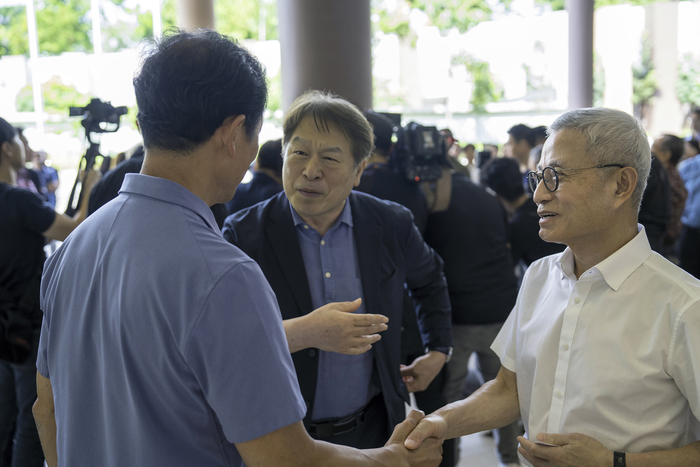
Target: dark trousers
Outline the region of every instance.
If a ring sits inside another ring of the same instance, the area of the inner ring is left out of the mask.
[[[327,437],[316,436],[313,432],[309,431],[312,438],[339,445],[343,445],[353,447],[359,449],[366,449],[379,448],[384,446],[388,440],[391,434],[389,427],[388,415],[382,394],[381,393],[370,402],[366,411],[360,416],[356,417],[356,424],[354,428],[346,433],[337,434]]]
[[[418,357],[425,353],[415,313],[415,309],[412,301],[409,296],[404,302],[404,309],[402,327],[402,364],[409,365]],[[444,406],[447,402],[444,396],[445,368],[441,371],[424,391],[414,393],[417,406],[427,415]],[[443,457],[440,467],[455,467],[455,443],[459,443],[459,438],[443,441]]]
[[[679,254],[680,266],[687,272],[700,279],[700,229],[689,227],[684,225],[680,241],[680,247]]]
[[[44,457],[32,411],[32,407],[37,398],[36,381],[36,369],[35,365],[36,355],[34,353],[23,365],[18,365],[0,361],[0,455],[0,464],[4,467],[43,467]],[[8,459],[7,451],[11,451],[11,464],[2,463],[2,459]],[[11,436],[13,425],[15,428],[14,437]],[[3,447],[6,452],[2,453]]]

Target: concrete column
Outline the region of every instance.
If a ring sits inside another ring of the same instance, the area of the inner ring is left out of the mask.
[[[184,29],[189,30],[200,28],[204,28],[215,29],[215,22],[213,0],[176,0],[176,8],[177,22],[178,26]]]
[[[361,108],[371,108],[373,103],[372,90],[372,73],[370,0],[278,0],[279,29],[281,54],[282,92],[283,109],[287,109],[296,97],[310,89],[330,91],[352,102]]]
[[[646,27],[652,48],[652,58],[657,80],[657,93],[651,100],[651,107],[646,124],[647,132],[651,137],[656,138],[665,133],[676,134],[683,124],[683,111],[676,92],[676,85],[678,73],[678,2],[669,2],[667,3],[656,3],[645,6],[646,18]]]
[[[569,109],[593,106],[593,24],[594,0],[566,0],[566,6],[569,16]]]

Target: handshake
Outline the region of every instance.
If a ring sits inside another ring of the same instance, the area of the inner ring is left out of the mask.
[[[404,462],[397,465],[424,466],[438,466],[442,459],[442,446],[445,430],[441,429],[440,418],[434,420],[433,417],[426,418],[422,411],[412,410],[405,420],[396,426],[390,438],[384,448],[391,451]]]

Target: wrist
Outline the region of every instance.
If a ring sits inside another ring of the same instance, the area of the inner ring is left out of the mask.
[[[614,451],[613,454],[613,467],[626,467],[626,453],[623,451]]]

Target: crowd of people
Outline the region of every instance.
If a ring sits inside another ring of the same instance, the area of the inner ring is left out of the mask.
[[[312,90],[298,97],[285,114],[282,139],[257,144],[268,91],[263,67],[244,47],[212,30],[169,33],[147,50],[134,82],[143,145],[111,171],[86,173],[79,212],[73,218],[56,212],[47,195],[58,183],[19,130],[0,118],[0,454],[7,467],[159,465],[254,466],[311,465],[456,466],[460,459],[458,437],[493,429],[500,466],[700,466],[700,164],[700,110],[694,112],[691,138],[662,135],[651,146],[639,122],[624,112],[600,108],[572,110],[561,115],[549,128],[514,125],[501,155],[497,145],[461,144],[448,128],[441,131],[442,154],[432,178],[418,181],[397,170],[396,125],[384,114],[362,109],[333,94]],[[47,260],[43,248],[46,239],[66,240]],[[34,177],[25,173],[27,158],[35,160]],[[406,411],[411,392],[420,411]],[[468,371],[472,355],[478,371]],[[240,184],[249,169],[253,180]]]

